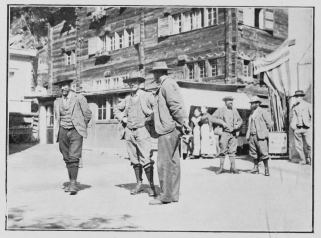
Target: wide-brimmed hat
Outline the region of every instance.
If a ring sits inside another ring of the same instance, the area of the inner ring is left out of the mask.
[[[227,96],[222,99],[224,101],[232,101],[235,99],[231,96]]]
[[[131,71],[129,74],[129,78],[123,80],[124,83],[127,83],[138,80],[141,83],[145,81],[145,77],[144,79],[140,71],[134,70],[136,71]]]
[[[304,94],[303,90],[298,90],[294,92],[296,93],[292,96],[294,97],[303,96],[305,96],[305,92]]]
[[[252,103],[257,102],[262,103],[261,99],[257,96],[254,96],[250,98],[250,103]]]
[[[59,75],[58,77],[57,75],[57,80],[54,84],[53,82],[53,85],[59,85],[63,83],[69,83],[73,82],[73,79],[69,79],[69,77],[65,75]]]
[[[168,68],[166,62],[162,61],[158,62],[155,62],[154,61],[152,70],[148,71],[151,73],[155,71],[162,70],[171,70],[171,68]]]

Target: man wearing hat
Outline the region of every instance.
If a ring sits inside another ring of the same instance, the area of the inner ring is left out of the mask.
[[[251,109],[251,113],[249,119],[249,124],[247,133],[246,137],[249,141],[250,152],[250,156],[254,158],[254,168],[247,173],[259,174],[258,164],[261,159],[264,163],[265,169],[265,176],[269,176],[269,172],[268,161],[269,157],[268,150],[268,144],[267,139],[268,141],[269,130],[273,127],[273,122],[268,111],[260,107],[261,101],[259,97],[255,96],[250,99]]]
[[[150,185],[149,196],[156,196],[156,193],[153,178],[153,166],[154,162],[151,158],[152,152],[151,154],[152,144],[150,130],[150,122],[152,119],[152,110],[154,102],[154,97],[152,93],[142,90],[145,80],[139,71],[134,71],[130,73],[129,78],[123,81],[128,84],[132,90],[130,95],[129,95],[116,106],[114,113],[115,117],[124,125],[125,129],[124,137],[126,141],[126,145],[130,160],[134,170],[137,182],[136,186],[130,193],[133,195],[139,194],[143,191],[142,178],[142,171],[144,170]]]
[[[160,195],[157,199],[150,201],[149,205],[160,205],[174,202],[178,202],[179,198],[180,180],[180,160],[178,148],[181,134],[184,133],[184,129],[190,130],[188,125],[187,114],[185,111],[183,99],[178,85],[175,80],[168,75],[168,68],[165,62],[154,62],[153,68],[150,72],[154,73],[154,78],[157,84],[161,84],[157,90],[155,96],[154,117],[155,129],[158,135],[158,150],[157,165],[161,191]]]
[[[239,174],[239,171],[235,167],[235,159],[237,148],[237,137],[239,134],[239,130],[243,122],[243,121],[238,112],[236,108],[233,107],[233,102],[234,98],[230,96],[227,96],[222,99],[225,102],[225,106],[217,109],[213,114],[211,118],[211,122],[217,125],[222,127],[222,132],[220,136],[220,143],[219,141],[220,149],[220,155],[219,153],[220,161],[220,169],[215,174],[220,174],[224,172],[224,166],[225,156],[228,155],[231,165],[230,169],[230,173]]]
[[[82,153],[83,138],[87,138],[87,126],[91,118],[92,114],[90,110],[85,97],[70,90],[70,83],[73,81],[66,76],[57,76],[57,82],[52,84],[60,87],[62,93],[62,97],[57,98],[54,103],[55,121],[54,126],[55,136],[59,144],[59,148],[63,156],[68,172],[70,183],[64,188],[65,192],[71,192],[71,194],[77,193],[78,189],[76,181],[77,179],[79,164]]]
[[[294,105],[292,108],[292,117],[290,125],[294,132],[295,146],[299,154],[301,159],[300,164],[305,165],[311,165],[311,154],[312,132],[311,128],[312,124],[311,120],[312,118],[312,105],[309,103],[303,100],[303,98],[305,95],[301,89],[295,92],[293,97],[295,101]],[[306,142],[307,148],[307,153],[308,155],[306,159],[303,147],[303,139],[304,137]]]

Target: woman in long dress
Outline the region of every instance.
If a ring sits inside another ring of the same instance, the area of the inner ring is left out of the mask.
[[[210,115],[208,112],[208,108],[202,105],[201,109],[201,113],[202,113],[200,121],[201,127],[201,155],[203,158],[206,157],[211,157],[216,154],[217,154],[216,145],[216,137],[214,137],[214,134],[212,126],[210,122],[211,113]]]
[[[191,119],[192,122],[194,127],[193,130],[193,156],[194,158],[198,158],[200,156],[201,148],[201,136],[200,125],[201,113],[200,108],[195,108],[194,112],[194,116]]]

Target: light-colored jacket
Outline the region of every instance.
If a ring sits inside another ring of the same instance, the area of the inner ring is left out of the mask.
[[[167,134],[173,131],[175,127],[180,128],[184,125],[184,121],[187,120],[187,116],[184,105],[183,99],[178,85],[175,80],[168,76],[162,81],[160,86],[156,92],[155,101],[154,113],[155,129],[158,134],[161,135]]]
[[[227,110],[229,110],[225,105],[224,107],[218,108],[213,114],[210,119],[210,121],[214,124],[221,126],[223,126],[224,122],[226,122],[227,112]],[[236,108],[233,107],[232,109],[233,113],[233,128],[236,130],[235,135],[238,136],[239,134],[239,130],[243,122],[243,121],[238,112]],[[223,130],[224,132],[224,127]]]
[[[303,124],[307,127],[311,127],[312,121],[311,122],[312,114],[312,104],[307,102],[303,100],[299,103],[301,104],[300,107],[302,118]],[[290,125],[293,130],[294,130],[298,127],[296,125],[297,123],[297,119],[298,109],[299,111],[298,105],[294,105],[292,108],[292,117]]]
[[[86,98],[83,95],[74,93],[73,91],[69,91],[70,95],[69,107],[73,108],[72,109],[72,112],[71,119],[74,126],[77,131],[82,137],[87,138],[87,125],[91,119],[92,113],[89,108]],[[55,100],[54,105],[54,116],[55,120],[54,125],[54,133],[57,143],[59,140],[60,118],[60,105],[63,103],[60,101],[64,100],[60,97]]]
[[[127,95],[123,101],[122,99],[114,109],[114,116],[120,123],[118,126],[118,131],[120,135],[120,139],[124,139],[125,137],[125,128],[126,126],[122,121],[124,117],[127,117],[130,99],[132,95]],[[154,103],[154,96],[151,92],[147,92],[142,90],[139,93],[139,98],[140,104],[144,113],[146,117],[146,121],[152,120],[153,109]]]
[[[273,120],[272,122],[271,117],[268,111],[260,107],[259,107],[255,110],[257,110],[256,114],[254,118],[254,124],[256,128],[257,131],[257,135],[259,139],[264,139],[268,138],[269,132],[273,125]],[[247,129],[246,138],[249,139],[250,137],[250,121],[249,119],[248,131]],[[250,116],[254,113],[252,112]]]

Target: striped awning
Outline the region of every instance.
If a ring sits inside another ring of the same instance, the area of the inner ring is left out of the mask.
[[[258,74],[262,72],[266,72],[266,76],[264,77],[264,81],[268,86],[273,88],[280,92],[285,94],[286,96],[290,96],[291,83],[290,74],[289,57],[290,53],[289,51],[288,40],[285,40],[281,46],[276,50],[270,54],[264,57],[256,59],[253,63],[254,69],[254,74]]]

